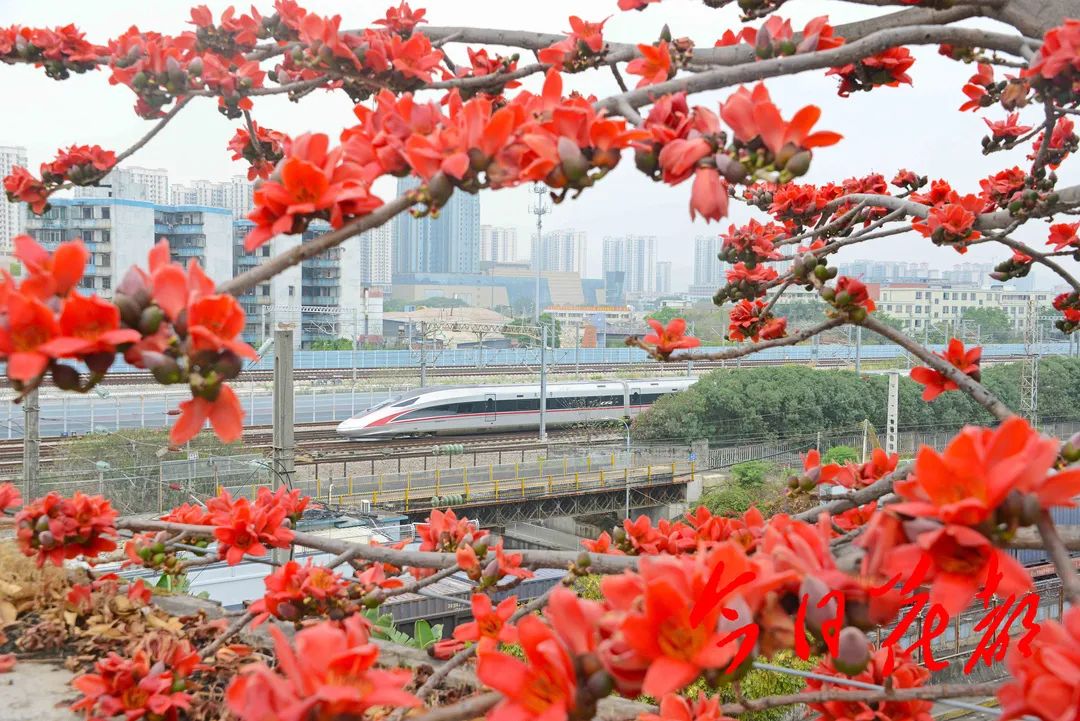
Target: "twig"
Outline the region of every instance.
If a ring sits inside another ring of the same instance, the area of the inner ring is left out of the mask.
[[[908,463],[898,466],[896,470],[871,484],[861,489],[851,492],[840,498],[835,499],[795,515],[794,518],[809,522],[815,522],[822,513],[833,515],[874,501],[892,492],[894,481],[904,479],[912,469],[912,464]]]
[[[230,639],[242,630],[256,616],[252,612],[248,611],[236,619],[223,633],[204,649],[201,652],[202,658],[207,659],[212,658],[215,653]]]
[[[729,350],[703,354],[686,353],[666,358],[658,354],[655,348],[636,338],[628,338],[627,344],[643,349],[651,356],[659,360],[678,362],[693,360],[725,360],[743,357],[769,348],[793,345],[808,339],[825,331],[843,325],[846,321],[842,318],[832,318],[818,325],[800,331],[789,336],[772,340],[736,346]]]
[[[624,94],[630,91],[618,68],[617,63],[610,63],[609,66],[616,81],[619,87]]]
[[[252,144],[258,156],[265,160],[267,159],[265,155],[260,142],[258,139],[250,112],[244,109],[243,114]]]
[[[902,347],[926,363],[932,368],[956,383],[958,387],[999,420],[1006,420],[1015,414],[990,391],[986,387],[909,337],[905,334],[879,321],[870,313],[859,324]]]
[[[1080,579],[1066,548],[1049,513],[1045,511],[1040,515],[1037,525],[1038,532],[1045,544],[1046,550],[1061,580],[1063,588],[1071,604],[1075,604],[1080,601]]]
[[[139,140],[124,151],[117,155],[116,162],[114,167],[131,156],[143,147],[161,131],[187,104],[192,99],[189,97],[184,97],[179,99],[171,110],[167,113]]]
[[[988,236],[994,241],[998,242],[1027,255],[1037,262],[1049,268],[1073,287],[1076,292],[1080,293],[1080,282],[1057,262],[1050,259],[1044,254],[1028,246],[1005,235],[992,234]]]
[[[639,113],[628,103],[624,101],[616,103],[617,112],[624,117],[635,126],[640,126],[643,124],[643,120]]]

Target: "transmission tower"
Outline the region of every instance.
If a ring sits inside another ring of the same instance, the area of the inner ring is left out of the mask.
[[[1033,295],[1028,298],[1026,319],[1024,331],[1024,343],[1025,359],[1022,365],[1020,385],[1020,407],[1021,415],[1029,420],[1032,425],[1037,425],[1038,417],[1038,382],[1039,360],[1037,339],[1038,325],[1035,298]]]

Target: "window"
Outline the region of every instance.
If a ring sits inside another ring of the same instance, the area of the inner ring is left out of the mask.
[[[102,279],[102,289],[111,289],[111,277],[105,275]]]
[[[920,319],[916,319],[913,324],[917,327],[921,326],[921,321]]]
[[[106,243],[111,242],[111,235],[109,230],[101,230],[101,242]],[[107,212],[108,209],[103,209]]]
[[[101,207],[101,219],[110,219],[110,207]]]
[[[916,305],[915,308],[915,312],[917,313],[921,313],[922,311],[922,306],[920,305]]]
[[[916,291],[915,295],[915,299],[922,299],[922,292],[920,291]]]
[[[295,286],[291,285],[289,286],[288,287],[288,295],[291,297],[295,296]]]
[[[949,294],[948,292],[944,292],[943,295],[943,299],[945,300],[949,300]]]

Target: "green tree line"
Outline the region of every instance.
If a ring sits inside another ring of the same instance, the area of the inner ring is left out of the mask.
[[[640,440],[696,440],[729,441],[752,437],[780,437],[821,430],[852,428],[867,418],[876,428],[883,429],[886,423],[888,378],[885,374],[859,376],[849,371],[818,370],[796,366],[717,369],[707,374],[688,390],[662,399],[635,420],[634,435]],[[947,392],[928,404],[921,399],[922,387],[902,374],[899,389],[899,428],[955,428],[967,423],[989,424],[994,419],[961,392]],[[1044,357],[1039,364],[1039,417],[1045,420],[1064,420],[1080,418],[1080,360],[1060,357]],[[1020,409],[1020,363],[993,366],[983,371],[982,382],[1010,408]]]

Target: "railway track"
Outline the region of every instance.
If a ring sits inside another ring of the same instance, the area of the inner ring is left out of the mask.
[[[308,465],[316,463],[368,462],[399,458],[404,459],[431,455],[432,446],[453,443],[464,443],[469,453],[528,450],[545,447],[553,443],[573,441],[581,435],[577,430],[549,431],[547,442],[537,441],[536,431],[491,434],[388,439],[360,440],[338,436],[335,431],[337,424],[307,423],[297,425],[296,435],[297,451],[297,465]],[[22,439],[8,440],[0,440],[0,479],[17,476],[22,463]],[[45,474],[49,465],[60,462],[65,458],[64,445],[72,442],[68,439],[42,439],[40,461]],[[245,451],[270,451],[271,431],[269,427],[253,427],[245,430],[243,445]],[[609,437],[594,432],[588,438],[595,442],[617,439],[615,435]]]

